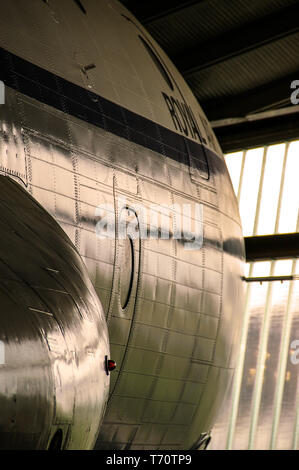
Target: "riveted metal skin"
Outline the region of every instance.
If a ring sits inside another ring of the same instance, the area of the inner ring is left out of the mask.
[[[236,362],[243,305],[243,274],[244,248],[237,204],[223,156],[212,130],[191,91],[170,61],[128,11],[115,1],[82,0],[85,14],[76,2],[42,1],[32,0],[29,12],[26,0],[5,2],[0,20],[0,78],[5,84],[5,105],[0,105],[0,170],[5,181],[15,180],[16,201],[21,191],[25,202],[28,191],[58,223],[78,250],[103,308],[108,326],[111,351],[100,354],[107,339],[103,321],[94,317],[87,276],[80,278],[73,249],[63,250],[59,240],[50,239],[61,259],[45,266],[61,272],[63,262],[70,266],[69,277],[58,282],[54,271],[39,271],[42,259],[34,269],[28,264],[28,285],[36,285],[35,291],[25,290],[23,304],[34,309],[20,315],[20,322],[31,322],[32,330],[22,339],[28,329],[10,321],[15,311],[10,303],[3,317],[9,331],[7,340],[14,350],[13,361],[21,361],[22,377],[17,385],[13,373],[5,373],[5,366],[0,366],[1,396],[0,432],[6,436],[4,447],[45,448],[54,435],[53,447],[60,445],[61,433],[53,433],[59,427],[69,437],[63,447],[108,449],[190,449],[202,444],[201,437],[209,433],[230,386]],[[20,270],[26,269],[21,253],[36,259],[35,242],[47,255],[47,233],[37,240],[38,228],[33,213],[25,225],[33,233],[25,248],[21,239],[11,235],[11,263]],[[204,243],[186,248],[186,239],[176,237],[175,213],[181,214],[185,207],[195,208],[199,203],[203,217],[187,215],[188,222],[200,221]],[[160,221],[156,228],[158,237],[142,237],[143,229],[136,204],[148,210],[161,205],[172,208],[168,221],[172,228],[168,238],[161,235],[165,228]],[[56,412],[53,403],[55,374],[50,371],[55,362],[43,337],[47,328],[60,337],[58,344],[62,367],[56,374],[62,381]],[[98,207],[108,207],[115,219],[115,237],[102,238],[97,229],[102,219]],[[119,216],[125,209],[135,219],[135,237],[120,238]],[[90,318],[72,316],[73,301],[86,308]],[[27,400],[24,406],[29,413],[21,415],[13,401],[15,395]],[[105,355],[118,363],[116,368],[108,377],[104,365]],[[106,412],[98,434],[106,394],[107,376],[111,383]],[[71,357],[71,351],[82,356],[82,370]],[[19,336],[27,352],[19,358]],[[10,272],[10,263],[2,266],[3,278]],[[9,300],[13,295],[10,283],[5,292]],[[63,381],[73,381],[74,387],[65,387]],[[90,418],[93,425],[81,424]],[[36,366],[33,358],[45,365]],[[36,405],[42,411],[37,418]]]
[[[0,337],[5,346],[5,360],[0,366],[0,449],[46,449],[51,446],[52,439],[58,430],[61,437],[61,448],[76,449],[92,448],[105,410],[110,381],[105,372],[105,356],[109,351],[108,333],[103,311],[80,256],[64,232],[48,213],[20,186],[8,177],[0,176],[0,298],[1,304],[0,327]]]

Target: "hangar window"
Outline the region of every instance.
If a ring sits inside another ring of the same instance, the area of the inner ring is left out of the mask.
[[[139,35],[139,37],[145,48],[155,64],[163,78],[171,90],[174,90],[173,84],[165,67],[160,60],[157,55],[153,50],[151,46],[145,41],[143,37]]]
[[[232,389],[223,413],[215,423],[211,448],[215,445],[217,449],[260,449],[285,450],[298,449],[299,409],[299,385],[298,376],[299,354],[299,261],[298,257],[299,235],[299,196],[298,187],[299,159],[299,140],[226,154],[225,158],[239,204],[245,240],[255,239],[257,244],[266,238],[268,251],[266,255],[262,250],[247,250],[246,277],[246,303],[242,318],[242,331],[240,339],[240,347]],[[278,237],[279,244],[273,244]]]
[[[227,154],[225,158],[239,204],[244,236],[250,236],[296,232],[299,201],[297,185],[299,166],[298,154],[299,150],[299,141],[283,143]]]

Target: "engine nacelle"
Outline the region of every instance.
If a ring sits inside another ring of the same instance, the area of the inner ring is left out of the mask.
[[[109,388],[109,373],[106,368],[106,362],[109,357],[109,339],[103,309],[90,280],[85,266],[73,244],[53,218],[18,184],[8,177],[0,176],[0,302],[1,306],[0,327],[1,358],[0,365],[0,446],[4,449],[90,449],[94,445],[105,410]]]

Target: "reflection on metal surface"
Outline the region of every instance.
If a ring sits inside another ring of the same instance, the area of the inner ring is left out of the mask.
[[[299,140],[284,144],[278,144],[267,147],[238,152],[226,155],[226,160],[231,176],[235,192],[238,197],[244,236],[261,235],[267,234],[292,232],[296,231],[299,202],[297,187],[297,177],[299,169],[298,156]]]
[[[0,212],[1,216],[0,231],[1,235],[0,254],[0,293],[2,312],[0,323],[1,344],[5,344],[5,362],[1,365],[0,388],[0,409],[1,449],[52,448],[93,448],[108,397],[109,379],[106,375],[103,361],[105,352],[109,354],[108,334],[103,311],[79,254],[57,222],[19,185],[8,177],[0,176]]]

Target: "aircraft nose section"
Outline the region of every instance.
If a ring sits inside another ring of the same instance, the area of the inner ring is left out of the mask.
[[[58,224],[26,191],[8,177],[0,176],[0,303],[1,307],[0,326],[0,447],[4,449],[45,449],[57,444],[58,434],[61,448],[92,449],[105,411],[109,390],[109,376],[106,372],[106,357],[110,357],[108,332],[102,307],[89,278],[86,268],[76,249]]]

